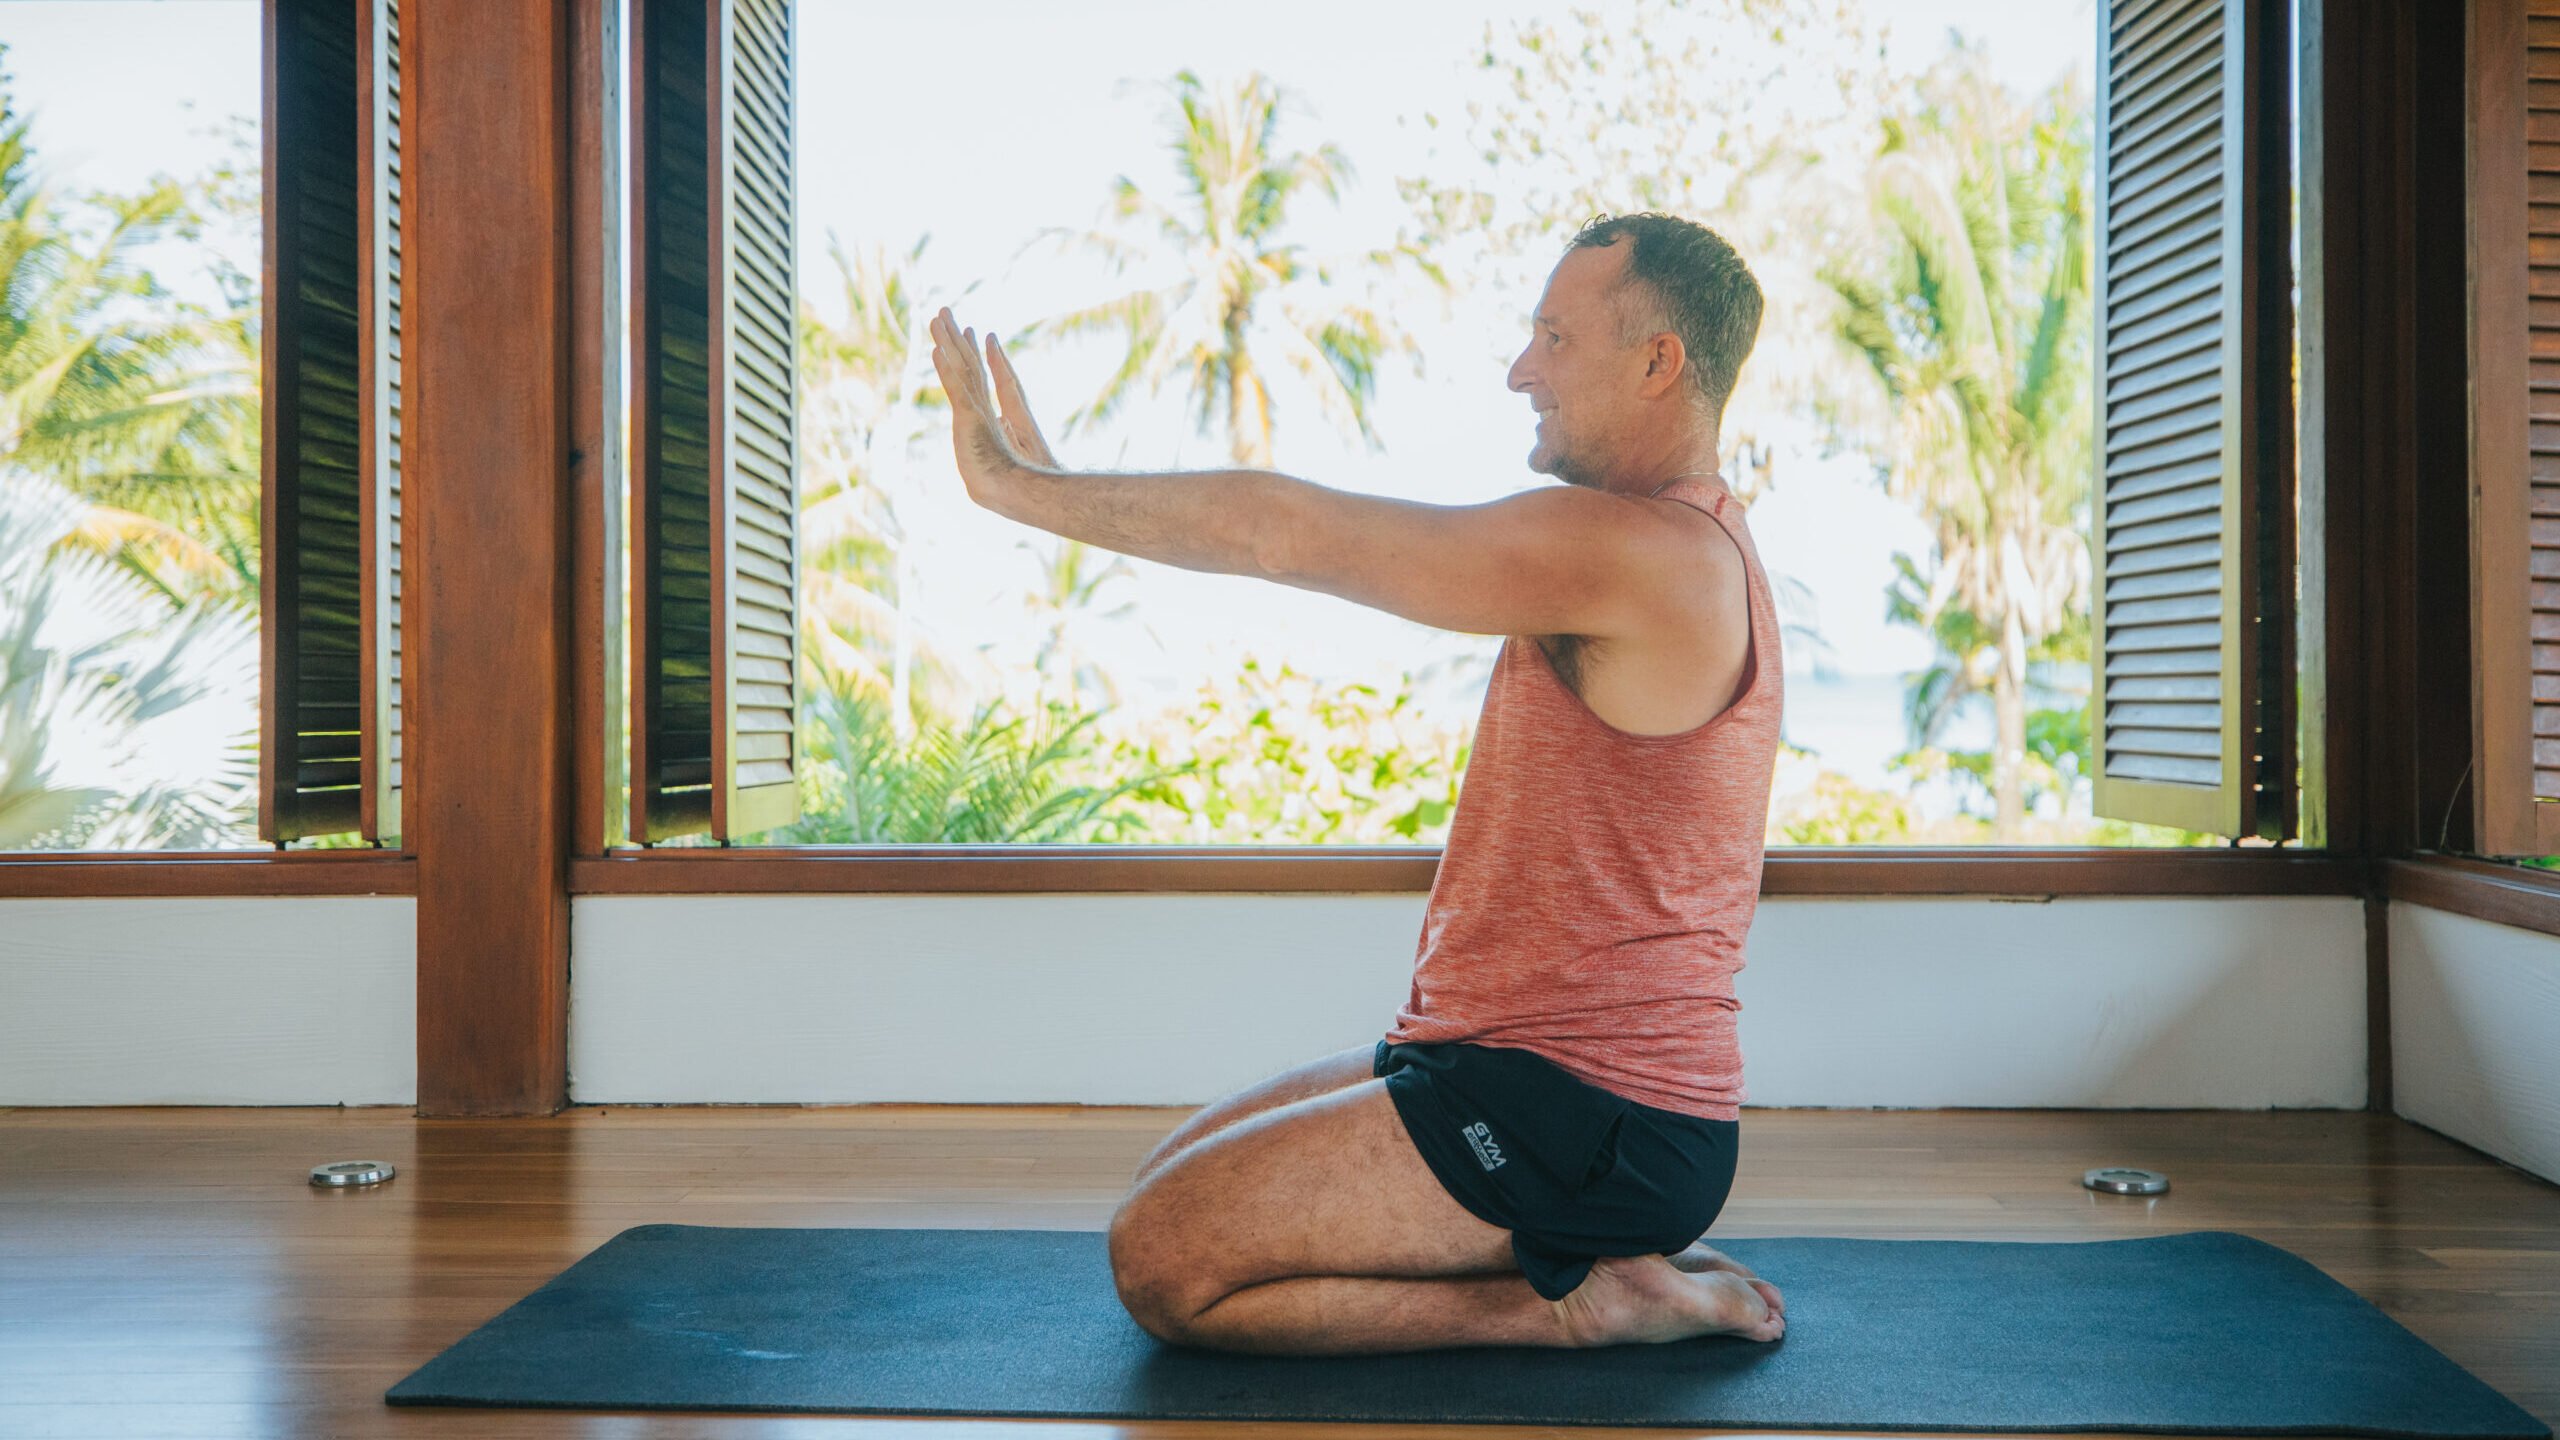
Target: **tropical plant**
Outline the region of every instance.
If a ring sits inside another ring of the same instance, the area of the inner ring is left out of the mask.
[[[1960,665],[1924,673],[1913,693],[1915,729],[1971,687],[1989,690],[1997,724],[1990,766],[1997,840],[2016,839],[2025,818],[2029,659],[2039,643],[2086,620],[2091,571],[2085,528],[2088,491],[2089,121],[2086,105],[2068,81],[2028,110],[1988,79],[1978,51],[1962,50],[1920,82],[1914,107],[1888,118],[1868,178],[1876,231],[1869,246],[1823,272],[1837,300],[1832,331],[1874,379],[1871,414],[1843,405],[1833,418],[1875,455],[1888,489],[1914,506],[1935,530],[1935,564],[1924,595],[1901,597],[1906,619],[1927,629]],[[1900,584],[1916,585],[1920,571],[1906,564]]]
[[[241,677],[254,675],[254,631],[239,611],[204,598],[180,608],[127,570],[66,544],[84,511],[79,501],[50,480],[0,463],[0,848],[199,848],[245,842],[254,762],[246,727],[254,723],[253,698]]]
[[[803,722],[802,818],[758,838],[772,844],[1100,842],[1121,839],[1130,821],[1113,806],[1158,777],[1143,767],[1096,783],[1083,780],[1095,746],[1091,731],[1097,717],[1052,704],[1033,716],[1013,715],[982,705],[960,722],[922,711],[903,737],[892,727],[883,698],[868,689],[831,685],[812,694]]]
[[[1877,43],[1854,0],[1632,0],[1632,4],[1563,8],[1563,19],[1486,23],[1464,112],[1423,116],[1471,179],[1402,178],[1420,242],[1468,281],[1517,298],[1523,318],[1569,235],[1595,215],[1655,210],[1710,223],[1746,256],[1767,297],[1760,339],[1724,416],[1722,474],[1746,501],[1772,482],[1777,438],[1793,435],[1798,407],[1833,383],[1844,366],[1820,333],[1829,298],[1813,266],[1840,242],[1840,217],[1852,208],[1838,163],[1871,149],[1874,108],[1884,89]]]
[[[1847,776],[1824,767],[1808,752],[1781,746],[1778,782],[1773,786],[1772,803],[1764,835],[1765,844],[1812,845],[1913,844],[1921,828],[1908,797],[1863,787]]]
[[[49,477],[91,503],[67,540],[107,556],[173,600],[208,593],[245,607],[255,600],[258,475],[254,303],[236,284],[230,313],[214,316],[175,302],[133,258],[135,250],[163,236],[199,234],[222,177],[199,193],[163,179],[134,196],[90,196],[98,223],[78,227],[39,181],[26,123],[0,91],[0,461]]]
[[[798,326],[805,440],[801,523],[804,560],[803,625],[814,661],[847,683],[874,688],[886,696],[893,727],[910,734],[917,703],[963,709],[983,661],[941,640],[913,611],[913,550],[898,508],[909,495],[911,450],[925,431],[927,414],[947,404],[929,368],[916,270],[926,242],[921,239],[901,256],[878,246],[852,255],[830,240],[842,319],[829,318],[804,300]]]
[[[1413,675],[1405,675],[1392,693],[1367,684],[1318,681],[1284,664],[1273,668],[1247,656],[1235,674],[1206,681],[1189,703],[1147,716],[1119,718],[1107,764],[1111,773],[1156,773],[1132,793],[1134,821],[1144,839],[1181,843],[1358,843],[1437,842],[1445,837],[1456,806],[1470,744],[1464,728],[1434,721],[1424,714]]]
[[[1096,623],[1124,620],[1137,608],[1134,599],[1104,607],[1102,594],[1114,581],[1134,579],[1136,573],[1127,558],[1063,537],[1046,548],[1037,587],[1024,593],[1025,607],[1040,635],[1032,663],[1041,694],[1073,708],[1116,705],[1122,698],[1117,680],[1088,648],[1091,629]]]
[[[1106,420],[1140,389],[1152,396],[1179,380],[1202,434],[1223,431],[1234,464],[1265,469],[1273,463],[1273,395],[1268,378],[1275,364],[1295,374],[1326,418],[1345,434],[1378,445],[1372,411],[1379,361],[1392,350],[1411,351],[1411,340],[1378,309],[1345,295],[1352,282],[1383,280],[1409,267],[1434,285],[1446,285],[1438,266],[1400,236],[1394,245],[1349,256],[1318,259],[1284,238],[1295,201],[1311,190],[1336,201],[1353,172],[1337,146],[1282,153],[1275,145],[1285,94],[1259,72],[1215,87],[1186,70],[1173,77],[1170,128],[1181,193],[1171,205],[1150,196],[1125,175],[1117,181],[1107,212],[1119,229],[1065,237],[1109,261],[1115,275],[1137,265],[1157,283],[1026,328],[1024,339],[1108,335],[1122,342],[1122,359],[1096,397],[1068,418],[1069,432]]]

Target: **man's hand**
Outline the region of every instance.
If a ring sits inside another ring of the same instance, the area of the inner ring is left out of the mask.
[[[1019,484],[1028,469],[1056,470],[1056,460],[1031,413],[1016,372],[995,336],[985,338],[983,362],[976,332],[960,328],[947,306],[931,321],[932,359],[950,404],[955,460],[972,499],[989,509],[1004,510],[1009,488]]]

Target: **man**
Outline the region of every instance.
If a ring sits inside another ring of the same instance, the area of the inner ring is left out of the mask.
[[[1539,414],[1530,468],[1565,482],[1483,505],[1442,507],[1334,491],[1266,471],[1108,475],[1059,469],[999,343],[936,317],[934,361],[951,401],[958,468],[975,502],[1040,529],[1134,556],[1323,591],[1443,629],[1507,637],[1487,692],[1460,805],[1426,911],[1411,997],[1385,1039],[1287,1072],[1192,1115],[1144,1163],[1110,1230],[1114,1278],[1137,1323],[1165,1341],[1240,1351],[1323,1354],[1480,1345],[1588,1346],[1724,1333],[1771,1341],[1785,1328],[1780,1292],[1699,1241],[1732,1183],[1741,1081],[1731,982],[1756,900],[1780,709],[1779,625],[1737,505],[1716,475],[1720,416],[1762,317],[1762,292],[1730,245],[1693,222],[1651,214],[1599,220],[1578,233],[1551,277],[1509,383]]]

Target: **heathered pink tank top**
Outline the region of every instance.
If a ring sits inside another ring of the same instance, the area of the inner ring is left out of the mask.
[[[1505,639],[1486,694],[1453,825],[1427,905],[1410,996],[1387,1038],[1397,1043],[1458,1041],[1533,1051],[1581,1080],[1643,1104],[1708,1119],[1736,1119],[1744,1091],[1733,982],[1758,899],[1765,829],[1783,703],[1779,627],[1771,591],[1735,499],[1720,483],[1682,479],[1659,492],[1712,516],[1733,540],[1745,561],[1750,643],[1740,698],[1700,727],[1669,735],[1634,735],[1607,724],[1560,680],[1540,646],[1523,636]]]

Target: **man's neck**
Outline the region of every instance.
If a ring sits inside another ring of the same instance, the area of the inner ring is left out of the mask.
[[[1718,474],[1719,457],[1716,437],[1711,432],[1701,441],[1672,448],[1643,464],[1631,466],[1612,475],[1601,488],[1610,493],[1642,498],[1653,494],[1677,479],[1714,477]]]

